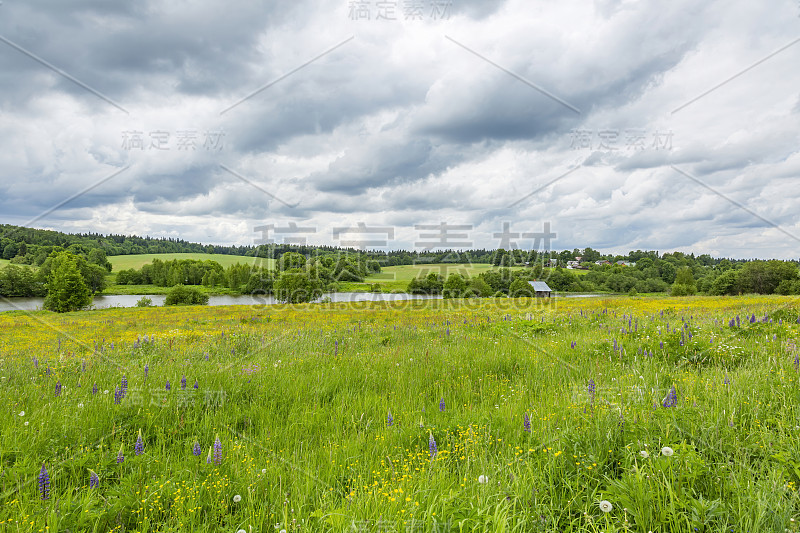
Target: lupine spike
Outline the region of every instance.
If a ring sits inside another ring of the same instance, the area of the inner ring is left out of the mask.
[[[122,443],[118,452],[117,459],[116,459],[118,464],[124,462],[125,458],[123,452],[124,443],[123,445]]]
[[[99,477],[97,473],[90,469],[89,470],[90,474],[89,485],[90,488],[97,488],[99,485]]]
[[[139,429],[137,440],[135,444],[135,455],[141,455],[143,452],[143,441],[141,433],[141,429]]]
[[[219,466],[222,462],[222,445],[218,435],[216,435],[213,447],[214,451],[214,463]]]
[[[192,451],[193,455],[198,457],[201,455],[202,451],[199,442],[195,442],[193,445]]]
[[[38,481],[40,494],[43,501],[49,499],[50,493],[50,478],[45,465],[43,462],[38,478]]]
[[[429,450],[431,458],[435,458],[438,452],[438,448],[436,442],[432,433],[429,433]]]
[[[525,431],[530,433],[531,431],[530,417],[529,416],[527,412],[526,414],[525,412],[523,421],[524,431]]]
[[[444,411],[445,409],[445,401],[443,397],[440,399],[439,406],[440,411]]]
[[[206,462],[207,464],[211,464],[212,462],[212,447],[209,447],[208,456],[207,454]]]
[[[185,390],[187,385],[187,381],[185,375],[183,375],[181,379],[181,389],[184,390]]]
[[[393,425],[393,418],[391,412],[391,411],[388,412],[387,421],[387,426],[390,427]]]

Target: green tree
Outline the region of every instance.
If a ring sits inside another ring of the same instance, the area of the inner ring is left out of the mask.
[[[78,264],[78,258],[70,252],[61,252],[51,259],[50,273],[47,279],[47,285],[48,293],[44,302],[44,308],[57,312],[66,312],[78,310],[89,306],[93,300]]]
[[[165,305],[207,305],[209,300],[209,296],[196,286],[187,286],[179,284],[172,287],[168,293],[165,301]]]
[[[99,265],[103,268],[108,272],[111,272],[112,268],[111,264],[108,260],[106,256],[106,252],[99,248],[94,248],[89,252],[87,260],[91,264]]]
[[[527,280],[519,278],[513,281],[510,285],[509,290],[509,296],[514,297],[535,297],[535,292],[532,287]]]
[[[687,266],[679,268],[676,274],[675,282],[672,287],[671,294],[674,296],[681,296],[694,295],[697,291],[696,283],[692,271],[690,267]]]
[[[273,292],[275,296],[279,301],[289,303],[300,303],[309,302],[314,300],[321,296],[322,291],[318,284],[314,280],[310,279],[307,273],[297,270],[284,271],[273,284]]]
[[[444,284],[443,289],[443,298],[460,298],[464,297],[467,287],[467,283],[461,274],[451,273]]]

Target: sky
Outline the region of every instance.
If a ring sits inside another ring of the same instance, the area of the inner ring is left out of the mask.
[[[525,0],[203,1],[1,0],[0,17],[0,222],[66,231],[146,235],[215,244],[301,243],[416,250],[449,248],[596,249],[612,254],[638,250],[678,251],[722,257],[796,259],[800,257],[800,0],[753,2],[749,0],[646,2],[619,0]]]

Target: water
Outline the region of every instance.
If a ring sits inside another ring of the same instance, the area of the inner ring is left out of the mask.
[[[440,299],[442,296],[413,295],[402,293],[375,293],[341,292],[324,295],[333,302],[390,301],[411,300]],[[248,305],[253,306],[274,305],[280,303],[271,296],[261,296],[244,295],[240,296],[222,295],[222,296],[209,296],[209,305],[215,306],[236,305]],[[108,295],[104,296],[96,296],[93,301],[94,309],[100,309],[118,307],[135,307],[136,303],[144,295]],[[29,311],[42,309],[44,298],[38,297],[34,298],[0,298],[0,312],[4,311],[19,310]],[[162,306],[167,295],[145,295],[151,299],[154,306]]]
[[[443,296],[414,295],[403,293],[342,292],[340,293],[329,293],[324,296],[333,302],[394,301],[439,299]],[[220,296],[210,296],[209,305],[215,306],[238,305],[260,306],[280,304],[273,297],[245,295],[237,296],[224,295]],[[135,307],[136,303],[144,295],[108,295],[95,297],[93,303],[94,309],[100,309],[118,307]],[[30,311],[42,309],[44,298],[0,298],[0,312],[16,310]],[[146,295],[151,299],[154,306],[162,306],[167,295]],[[602,294],[575,294],[556,295],[559,297],[570,298],[577,298],[603,296]]]

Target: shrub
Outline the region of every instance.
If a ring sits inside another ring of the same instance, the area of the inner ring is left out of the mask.
[[[139,299],[136,303],[136,307],[152,307],[153,305],[152,301],[149,297],[143,296],[143,297]]]
[[[209,299],[208,295],[202,292],[198,287],[179,285],[172,287],[168,293],[165,301],[165,305],[207,305]]]

